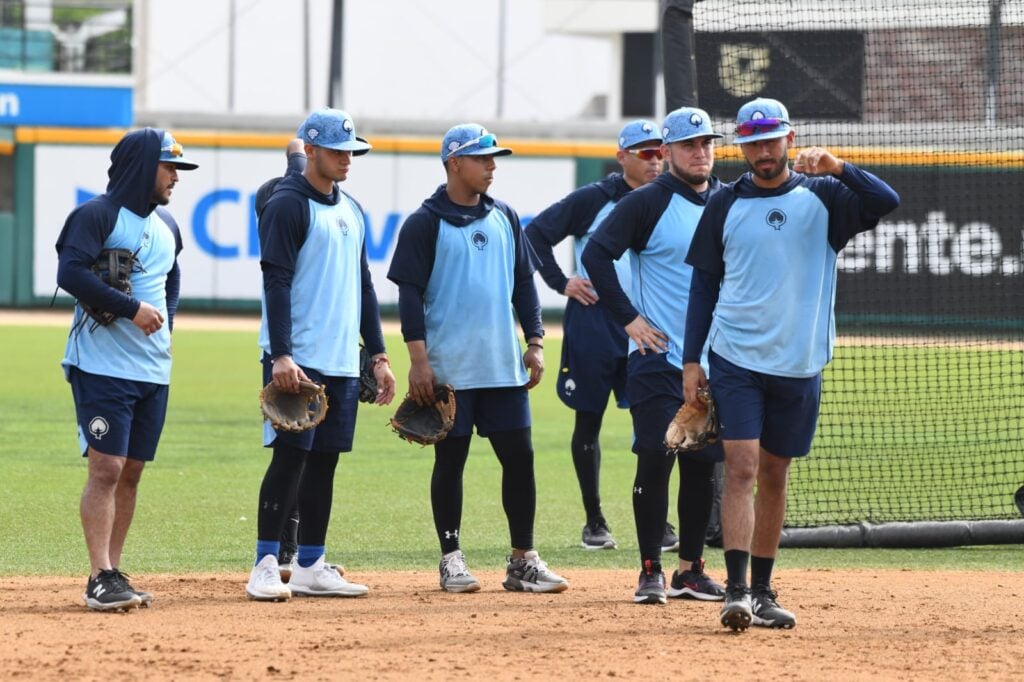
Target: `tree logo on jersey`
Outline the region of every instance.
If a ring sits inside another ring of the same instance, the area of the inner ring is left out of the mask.
[[[109,423],[102,417],[99,416],[95,417],[89,422],[88,427],[89,433],[97,440],[101,440],[103,436],[109,432]]]
[[[570,378],[565,382],[564,386],[564,390],[567,396],[571,396],[576,389],[576,382]]]
[[[698,113],[693,113],[690,117],[689,121],[692,126],[696,127],[700,127],[703,123],[703,119]]]
[[[766,216],[766,221],[774,230],[779,231],[786,222],[787,218],[786,214],[780,209],[775,208],[770,210]]]
[[[340,230],[341,230],[342,234],[347,236],[349,233],[349,227],[345,221],[344,218],[339,216],[337,219],[337,223]]]
[[[471,237],[473,245],[479,250],[483,250],[486,245],[488,241],[486,234],[480,231],[474,231]]]

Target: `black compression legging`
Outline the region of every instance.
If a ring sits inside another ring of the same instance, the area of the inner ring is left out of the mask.
[[[599,488],[601,456],[599,436],[604,414],[594,412],[578,411],[575,415],[575,427],[572,435],[571,446],[572,459],[579,484],[587,522],[600,518],[602,514]]]
[[[258,518],[258,539],[278,541],[286,522],[298,500],[297,506],[301,520],[299,528],[299,545],[324,545],[333,499],[333,479],[340,453],[309,452],[286,445],[275,444],[271,461],[265,474],[260,491]]]
[[[529,428],[490,434],[489,439],[502,468],[502,503],[508,522],[512,548],[532,550],[536,497],[531,432]],[[449,437],[435,445],[435,461],[431,481],[431,499],[435,527],[443,554],[458,550],[463,501],[463,474],[472,436]]]
[[[646,560],[661,562],[661,544],[668,505],[669,478],[677,457],[668,455],[663,450],[637,453],[637,468],[633,492],[633,507],[642,562]],[[691,561],[702,557],[707,526],[709,521],[714,492],[713,475],[714,463],[697,461],[685,456],[679,456],[679,491],[677,505],[679,520],[679,558]]]

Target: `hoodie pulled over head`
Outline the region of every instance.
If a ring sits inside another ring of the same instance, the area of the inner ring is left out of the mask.
[[[154,192],[164,131],[158,129],[144,128],[127,133],[112,150],[106,191],[75,208],[68,216],[56,244],[58,256],[57,285],[77,299],[102,310],[113,312],[118,318],[108,326],[96,326],[76,304],[72,329],[62,364],[68,372],[72,366],[93,374],[167,385],[170,377],[170,332],[177,304],[180,279],[176,257],[182,247],[179,227],[168,212],[156,204]],[[131,276],[131,294],[122,293],[102,281],[90,268],[103,251],[122,248],[135,254],[138,262]],[[143,302],[156,308],[164,318],[163,327],[148,336],[132,322]]]

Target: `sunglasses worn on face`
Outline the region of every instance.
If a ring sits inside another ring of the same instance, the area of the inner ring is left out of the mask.
[[[627,149],[626,152],[635,156],[642,160],[649,161],[655,159],[661,160],[663,156],[660,148],[646,148],[642,149]]]
[[[790,123],[787,120],[779,118],[763,118],[744,122],[736,127],[735,132],[739,135],[745,137],[760,133],[777,131],[781,127]]]
[[[458,152],[478,144],[479,148],[492,148],[497,146],[497,137],[493,134],[487,134],[467,141],[449,151],[449,156],[453,156]]]

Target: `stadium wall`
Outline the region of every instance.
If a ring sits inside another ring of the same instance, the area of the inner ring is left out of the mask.
[[[946,153],[894,148],[847,147],[836,150],[847,159],[883,174],[901,194],[903,204],[874,231],[857,237],[839,257],[840,286],[837,314],[866,325],[901,320],[912,326],[940,319],[948,325],[947,301],[969,299],[964,322],[980,328],[1019,327],[1024,319],[1024,296],[992,296],[993,291],[1017,292],[1024,273],[1024,225],[1016,218],[1024,213],[1024,153]],[[183,173],[170,207],[182,229],[183,302],[186,307],[230,311],[255,309],[260,299],[258,256],[253,198],[261,182],[282,172],[287,134],[187,131],[175,131],[202,168],[196,173]],[[0,305],[33,306],[48,304],[53,293],[56,263],[52,246],[67,214],[78,204],[104,189],[109,150],[123,132],[114,130],[18,128],[5,153],[14,155],[14,214],[0,213]],[[371,269],[383,304],[397,303],[397,292],[385,275],[401,223],[444,178],[434,139],[425,137],[373,136],[374,153],[358,159],[346,188],[366,209]],[[523,139],[502,140],[516,150],[516,155],[500,162],[493,193],[516,207],[526,225],[534,215],[576,187],[615,169],[613,144],[585,141],[567,142]],[[728,181],[744,170],[736,148],[727,144],[718,151],[717,175]],[[565,300],[538,281],[544,308],[560,310]],[[555,253],[564,269],[571,271],[571,247],[564,242]],[[844,292],[869,292],[847,297]]]

